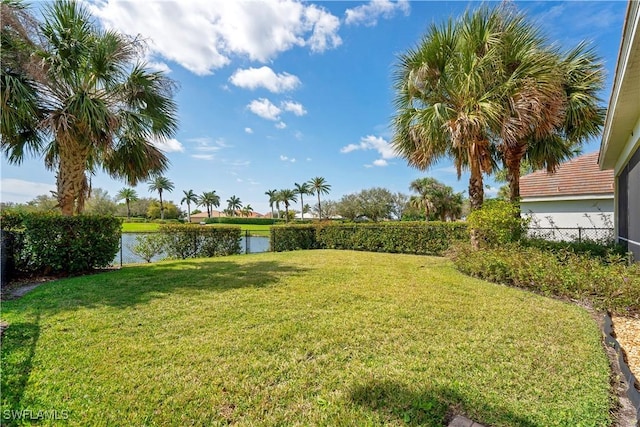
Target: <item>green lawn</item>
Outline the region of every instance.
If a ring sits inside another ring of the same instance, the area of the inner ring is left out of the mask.
[[[2,414],[11,409],[68,411],[70,425],[283,425],[413,425],[442,426],[453,413],[462,413],[483,424],[497,426],[606,426],[610,424],[609,364],[601,345],[599,329],[586,311],[576,306],[463,276],[445,259],[421,256],[321,250],[248,255],[131,266],[117,271],[47,283],[19,300],[2,303],[2,319],[11,324],[2,341]]]
[[[159,230],[160,223],[122,223],[122,233],[133,233],[156,232]],[[243,233],[247,230],[250,235],[265,236],[269,237],[270,231],[270,226],[266,225],[244,224],[233,225],[229,224],[216,224],[207,226],[214,226],[218,227],[231,226],[240,227]]]

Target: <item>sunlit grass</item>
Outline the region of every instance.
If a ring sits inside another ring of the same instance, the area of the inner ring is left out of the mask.
[[[269,236],[270,230],[270,225],[241,224],[212,224],[206,226],[224,227],[228,226],[241,228],[243,235],[247,231],[250,235],[259,236]],[[160,223],[122,223],[122,233],[136,233],[155,232],[159,231]]]
[[[233,423],[240,425],[443,425],[455,411],[492,426],[608,426],[610,405],[608,361],[601,347],[598,328],[585,311],[575,306],[463,276],[444,259],[418,256],[339,251],[299,251],[139,265],[112,272],[48,283],[19,300],[3,303],[2,318],[11,324],[2,342],[2,409],[68,410],[70,425],[211,425]]]

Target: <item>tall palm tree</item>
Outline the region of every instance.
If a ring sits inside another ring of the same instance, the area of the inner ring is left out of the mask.
[[[327,184],[324,177],[316,177],[311,179],[308,183],[311,188],[311,194],[316,194],[318,201],[318,208],[319,218],[322,218],[322,210],[320,198],[320,194],[328,194],[331,188],[331,185]]]
[[[604,66],[601,59],[584,42],[563,56],[557,55],[552,56],[553,71],[549,73],[555,85],[546,84],[553,92],[549,94],[541,93],[545,76],[538,75],[535,90],[527,87],[516,89],[512,97],[513,104],[512,120],[504,123],[511,125],[511,134],[503,135],[503,140],[499,148],[505,168],[510,191],[509,200],[517,205],[520,199],[519,182],[522,161],[526,160],[537,169],[544,167],[550,172],[554,171],[560,163],[574,156],[584,141],[600,134],[604,121],[606,110],[602,106],[598,93],[604,85]],[[512,48],[507,51],[512,55],[516,49]],[[538,105],[539,112],[530,107]],[[506,58],[503,62],[507,63],[511,58]]]
[[[296,194],[294,190],[288,189],[283,189],[278,192],[278,198],[285,206],[285,221],[288,222],[289,218],[289,210],[290,202],[297,202],[297,198]]]
[[[303,184],[294,183],[294,189],[296,193],[300,195],[301,213],[301,219],[304,220],[304,212],[305,214],[303,196],[312,194],[310,186],[308,182],[301,183]]]
[[[189,224],[191,222],[190,213],[190,204],[192,203],[197,204],[198,202],[198,196],[192,191],[194,190],[189,190],[187,191],[183,190],[184,196],[181,201],[181,205],[182,204],[186,202],[188,211],[188,220]]]
[[[211,218],[212,211],[212,207],[220,207],[220,197],[216,194],[216,190],[208,192],[204,192],[198,199],[198,205],[205,206],[207,210],[208,218]]]
[[[417,179],[410,183],[410,189],[418,193],[418,196],[412,196],[410,202],[413,207],[420,209],[424,209],[425,215],[425,220],[429,221],[429,215],[435,211],[436,207],[435,200],[437,196],[437,193],[442,185],[436,178],[426,177],[425,178]]]
[[[241,209],[243,206],[240,199],[234,195],[233,195],[228,199],[227,200],[227,209],[231,216],[235,216],[237,211]]]
[[[113,31],[100,29],[93,21],[88,10],[81,2],[58,0],[44,9],[45,21],[29,29],[19,2],[2,1],[2,53],[0,109],[2,113],[1,146],[10,163],[20,163],[27,153],[43,155],[46,167],[56,171],[58,203],[64,216],[82,213],[89,190],[87,175],[102,169],[115,178],[125,179],[130,186],[165,171],[169,160],[153,143],[173,136],[177,128],[177,107],[172,98],[175,84],[160,72],[146,71],[143,61],[143,39],[128,37]]]
[[[247,205],[242,208],[242,215],[249,218],[254,210],[250,204]]]
[[[277,203],[277,196],[278,190],[276,189],[272,189],[274,190],[269,190],[264,193],[265,195],[269,196],[269,203],[271,210],[272,215],[272,219],[275,218],[274,211],[274,203]],[[279,205],[278,208],[279,210]]]
[[[399,154],[407,159],[409,164],[423,170],[428,168],[444,157],[452,158],[460,178],[461,170],[470,170],[469,193],[472,209],[480,208],[484,199],[483,173],[490,173],[494,165],[492,138],[508,114],[504,102],[505,83],[496,74],[496,64],[500,58],[501,40],[505,26],[500,10],[481,7],[476,12],[466,12],[459,21],[450,20],[440,27],[433,25],[417,47],[401,55],[395,74],[395,103],[396,113],[393,120],[394,134],[391,144]]]
[[[157,191],[159,195],[161,219],[164,220],[164,207],[163,200],[162,196],[164,191],[171,192],[174,188],[174,184],[168,178],[161,176],[156,176],[153,180],[149,182],[149,191],[153,192]]]
[[[125,187],[120,190],[116,195],[116,201],[125,200],[126,205],[127,209],[127,218],[129,219],[131,215],[130,212],[130,202],[134,202],[138,200],[138,197],[136,192],[133,188],[129,188]]]

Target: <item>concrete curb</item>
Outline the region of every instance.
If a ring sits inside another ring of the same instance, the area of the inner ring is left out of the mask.
[[[621,372],[627,384],[627,395],[629,398],[636,411],[636,418],[640,420],[640,392],[635,388],[636,378],[625,361],[620,344],[613,336],[613,324],[610,315],[606,313],[603,320],[603,332],[605,336],[605,343],[614,349],[618,357],[618,364],[619,362]]]

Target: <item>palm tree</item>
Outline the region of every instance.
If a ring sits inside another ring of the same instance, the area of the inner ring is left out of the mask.
[[[576,155],[583,141],[600,134],[604,121],[606,110],[602,107],[598,92],[602,89],[604,82],[604,66],[601,59],[584,43],[580,43],[577,47],[571,50],[563,58],[552,56],[553,71],[548,73],[551,77],[538,75],[535,90],[525,86],[515,90],[512,99],[520,102],[513,102],[512,120],[504,123],[511,125],[499,146],[509,185],[509,198],[512,203],[518,204],[520,199],[519,184],[522,160],[526,160],[537,169],[544,167],[550,172],[554,171],[560,163]],[[553,84],[547,83],[553,93],[545,94],[539,87],[545,88],[544,77],[552,80]],[[517,55],[516,49],[512,48],[507,51],[511,55]],[[530,106],[538,104],[539,112]],[[505,64],[512,59],[508,57],[504,60]]]
[[[80,2],[58,0],[45,9],[45,21],[30,28],[26,27],[25,11],[18,2],[2,1],[2,53],[0,109],[2,113],[1,146],[10,163],[20,163],[27,153],[43,155],[46,167],[56,171],[58,202],[64,215],[82,213],[90,187],[86,176],[102,168],[113,177],[124,179],[132,186],[166,170],[169,160],[152,142],[173,137],[177,127],[177,107],[172,98],[175,84],[160,72],[146,71],[142,61],[144,53],[143,38],[131,38],[110,30],[103,30],[93,23],[89,10]]]
[[[242,210],[242,215],[249,218],[254,210],[251,206],[252,205],[248,204]]]
[[[280,202],[284,203],[285,207],[285,221],[288,222],[289,218],[289,210],[290,202],[297,202],[297,198],[296,194],[294,190],[288,189],[283,189],[278,192],[278,198]]]
[[[277,203],[277,196],[278,190],[276,189],[272,189],[274,190],[269,190],[264,193],[265,195],[269,196],[269,203],[271,210],[272,215],[272,219],[275,218],[274,211],[273,206],[274,208],[274,203]],[[278,208],[279,210],[279,205]]]
[[[227,200],[228,206],[227,204],[227,209],[231,216],[235,216],[237,211],[242,208],[242,204],[240,199],[234,195],[233,195]]]
[[[332,186],[326,183],[325,178],[321,177],[315,177],[308,182],[311,188],[311,194],[317,194],[318,204],[318,208],[319,218],[322,218],[322,211],[320,199],[320,194],[328,194]]]
[[[303,221],[304,219],[304,212],[305,214],[303,196],[312,194],[310,186],[308,182],[301,183],[303,184],[294,183],[294,189],[296,193],[300,195],[301,211],[301,217]]]
[[[197,203],[201,206],[206,206],[208,218],[211,218],[212,211],[212,207],[220,207],[220,197],[216,194],[215,190],[208,192],[204,192],[198,199]]]
[[[396,114],[393,120],[394,133],[392,144],[396,151],[408,160],[409,164],[423,170],[428,168],[444,157],[452,157],[459,176],[464,168],[470,170],[469,193],[472,209],[480,209],[484,196],[482,173],[490,173],[494,165],[492,139],[507,114],[503,96],[505,83],[496,74],[496,66],[500,58],[501,40],[506,23],[498,9],[490,10],[485,6],[472,13],[468,12],[457,22],[450,20],[440,27],[433,25],[417,47],[400,56],[400,60],[395,73],[395,100]]]
[[[189,224],[191,222],[190,213],[190,205],[192,202],[197,205],[198,201],[198,196],[192,191],[194,190],[189,190],[187,191],[183,190],[184,196],[181,201],[181,205],[182,204],[186,202],[188,211],[188,220]]]
[[[418,209],[424,209],[425,215],[425,220],[429,221],[429,215],[435,211],[436,207],[435,200],[437,196],[437,193],[442,185],[436,178],[426,177],[425,178],[417,179],[410,183],[410,189],[418,193],[418,196],[412,196],[410,202],[412,206]]]
[[[116,201],[125,200],[126,205],[127,209],[127,218],[129,219],[131,215],[130,212],[130,202],[134,202],[138,200],[137,192],[132,188],[127,188],[123,188],[117,193],[116,197]]]
[[[162,195],[164,191],[171,192],[174,188],[174,184],[170,180],[165,177],[161,176],[156,176],[153,180],[149,182],[149,191],[152,192],[158,191],[160,202],[160,207],[161,219],[164,220],[164,207]]]

